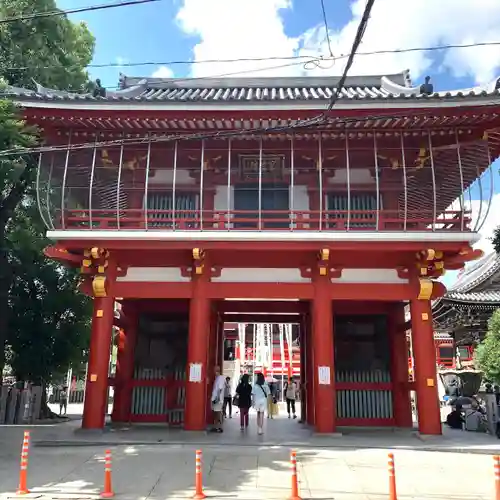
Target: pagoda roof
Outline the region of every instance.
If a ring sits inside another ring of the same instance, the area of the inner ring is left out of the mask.
[[[467,267],[455,284],[443,296],[432,303],[434,324],[439,329],[454,330],[456,336],[458,331],[464,330],[466,337],[473,331],[480,336],[486,329],[487,321],[493,311],[500,307],[500,255],[493,252]]]
[[[487,291],[492,283],[500,278],[500,254],[493,252],[488,254],[470,266],[466,268],[455,284],[449,289],[448,294],[461,294],[473,292],[478,293],[483,293]]]
[[[492,304],[497,304],[500,308],[500,291],[485,291],[481,292],[470,292],[466,293],[454,292],[448,292],[445,297],[447,299],[455,302],[470,303],[476,303],[481,304],[485,303]]]
[[[94,107],[118,108],[124,104],[136,104],[141,108],[152,106],[159,108],[166,107],[187,110],[205,106],[227,108],[235,107],[242,108],[276,105],[282,108],[319,108],[327,105],[336,92],[340,77],[334,76],[215,78],[177,78],[129,77],[121,74],[118,91],[107,90],[105,96],[95,96],[91,93],[80,93],[46,88],[35,82],[34,89],[21,88],[10,86],[5,91],[9,96],[27,107]],[[500,77],[486,85],[452,91],[441,91],[430,94],[422,93],[420,85],[412,86],[408,70],[397,74],[366,76],[350,76],[346,80],[337,103],[338,107],[362,108],[371,103],[400,103],[404,106],[419,107],[441,106],[444,101],[451,106],[500,104]]]

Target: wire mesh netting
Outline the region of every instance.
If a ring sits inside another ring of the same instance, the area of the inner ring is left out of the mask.
[[[48,229],[139,230],[188,231],[192,230],[381,231],[479,231],[488,214],[494,188],[490,167],[500,148],[499,136],[480,137],[471,130],[454,129],[445,131],[375,132],[361,136],[354,133],[333,135],[328,133],[227,139],[151,142],[72,150],[70,135],[67,149],[40,154],[37,184],[40,213]]]

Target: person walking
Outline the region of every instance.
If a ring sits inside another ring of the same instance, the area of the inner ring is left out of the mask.
[[[60,391],[59,400],[60,411],[59,415],[63,415],[63,410],[65,416],[67,413],[68,398],[68,394],[67,390],[68,390],[67,386],[63,386],[62,390]]]
[[[286,383],[284,388],[287,407],[288,418],[291,418],[292,413],[295,420],[297,418],[295,405],[297,396],[298,388],[297,384],[294,381],[293,377],[290,377],[289,382]]]
[[[252,389],[253,405],[257,412],[257,422],[258,434],[263,435],[264,414],[267,407],[267,402],[270,391],[268,386],[265,381],[264,375],[261,373],[257,373],[257,378],[255,383]]]
[[[236,389],[237,403],[240,413],[240,426],[242,431],[248,428],[249,422],[249,410],[252,404],[252,387],[249,382],[249,374],[243,374],[240,382]]]
[[[226,377],[225,381],[224,390],[224,395],[223,412],[224,418],[227,418],[227,413],[229,414],[229,418],[232,418],[232,400],[231,381],[230,377]]]
[[[224,400],[224,393],[225,381],[224,377],[220,373],[220,367],[216,366],[214,370],[215,372],[215,378],[212,391],[211,401],[212,405],[212,409],[214,416],[214,425],[210,432],[222,433],[223,431],[222,425],[223,419],[222,415]]]

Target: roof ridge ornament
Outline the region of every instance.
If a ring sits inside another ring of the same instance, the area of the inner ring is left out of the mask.
[[[413,96],[420,94],[420,86],[412,87],[408,87],[397,84],[384,75],[381,79],[381,89],[385,91],[390,94],[396,95]]]
[[[434,93],[434,88],[432,83],[430,83],[431,77],[426,75],[425,79],[425,83],[421,84],[420,87],[420,94],[431,95]]]

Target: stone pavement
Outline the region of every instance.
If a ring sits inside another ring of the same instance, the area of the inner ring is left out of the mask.
[[[194,492],[194,465],[195,449],[202,448],[204,455],[204,483],[207,495],[215,499],[286,499],[290,491],[289,451],[293,447],[298,449],[298,466],[301,494],[304,499],[363,500],[388,499],[387,452],[390,448],[395,454],[399,499],[441,500],[493,500],[493,467],[491,454],[500,451],[499,440],[485,435],[462,432],[447,432],[444,437],[422,440],[409,431],[352,431],[339,436],[316,436],[296,422],[283,417],[266,422],[265,436],[256,435],[255,414],[251,414],[251,427],[247,433],[240,433],[238,419],[227,420],[224,434],[187,433],[151,426],[117,430],[91,435],[76,432],[81,423],[77,420],[57,425],[33,426],[28,478],[33,497],[43,500],[82,499],[96,499],[103,482],[103,459],[106,446],[113,452],[113,480],[118,500],[159,500],[189,498]],[[0,434],[0,498],[12,497],[18,482],[20,452],[23,428],[16,426],[1,426]]]
[[[493,500],[493,470],[491,456],[402,450],[396,453],[397,486],[400,500],[410,499],[429,500]],[[286,499],[290,492],[289,450],[285,447],[244,447],[204,446],[203,452],[205,492],[211,499]],[[298,452],[298,469],[301,496],[305,499],[364,500],[376,500],[387,499],[388,486],[387,473],[387,453],[383,450],[338,450],[309,448]],[[187,445],[148,446],[113,446],[113,483],[118,500],[156,500],[189,498],[194,492],[194,447]],[[96,499],[103,482],[103,448],[35,448],[30,455],[28,482],[33,497],[42,500],[83,499]],[[1,460],[0,465],[0,498],[11,498],[17,484],[18,462]]]

